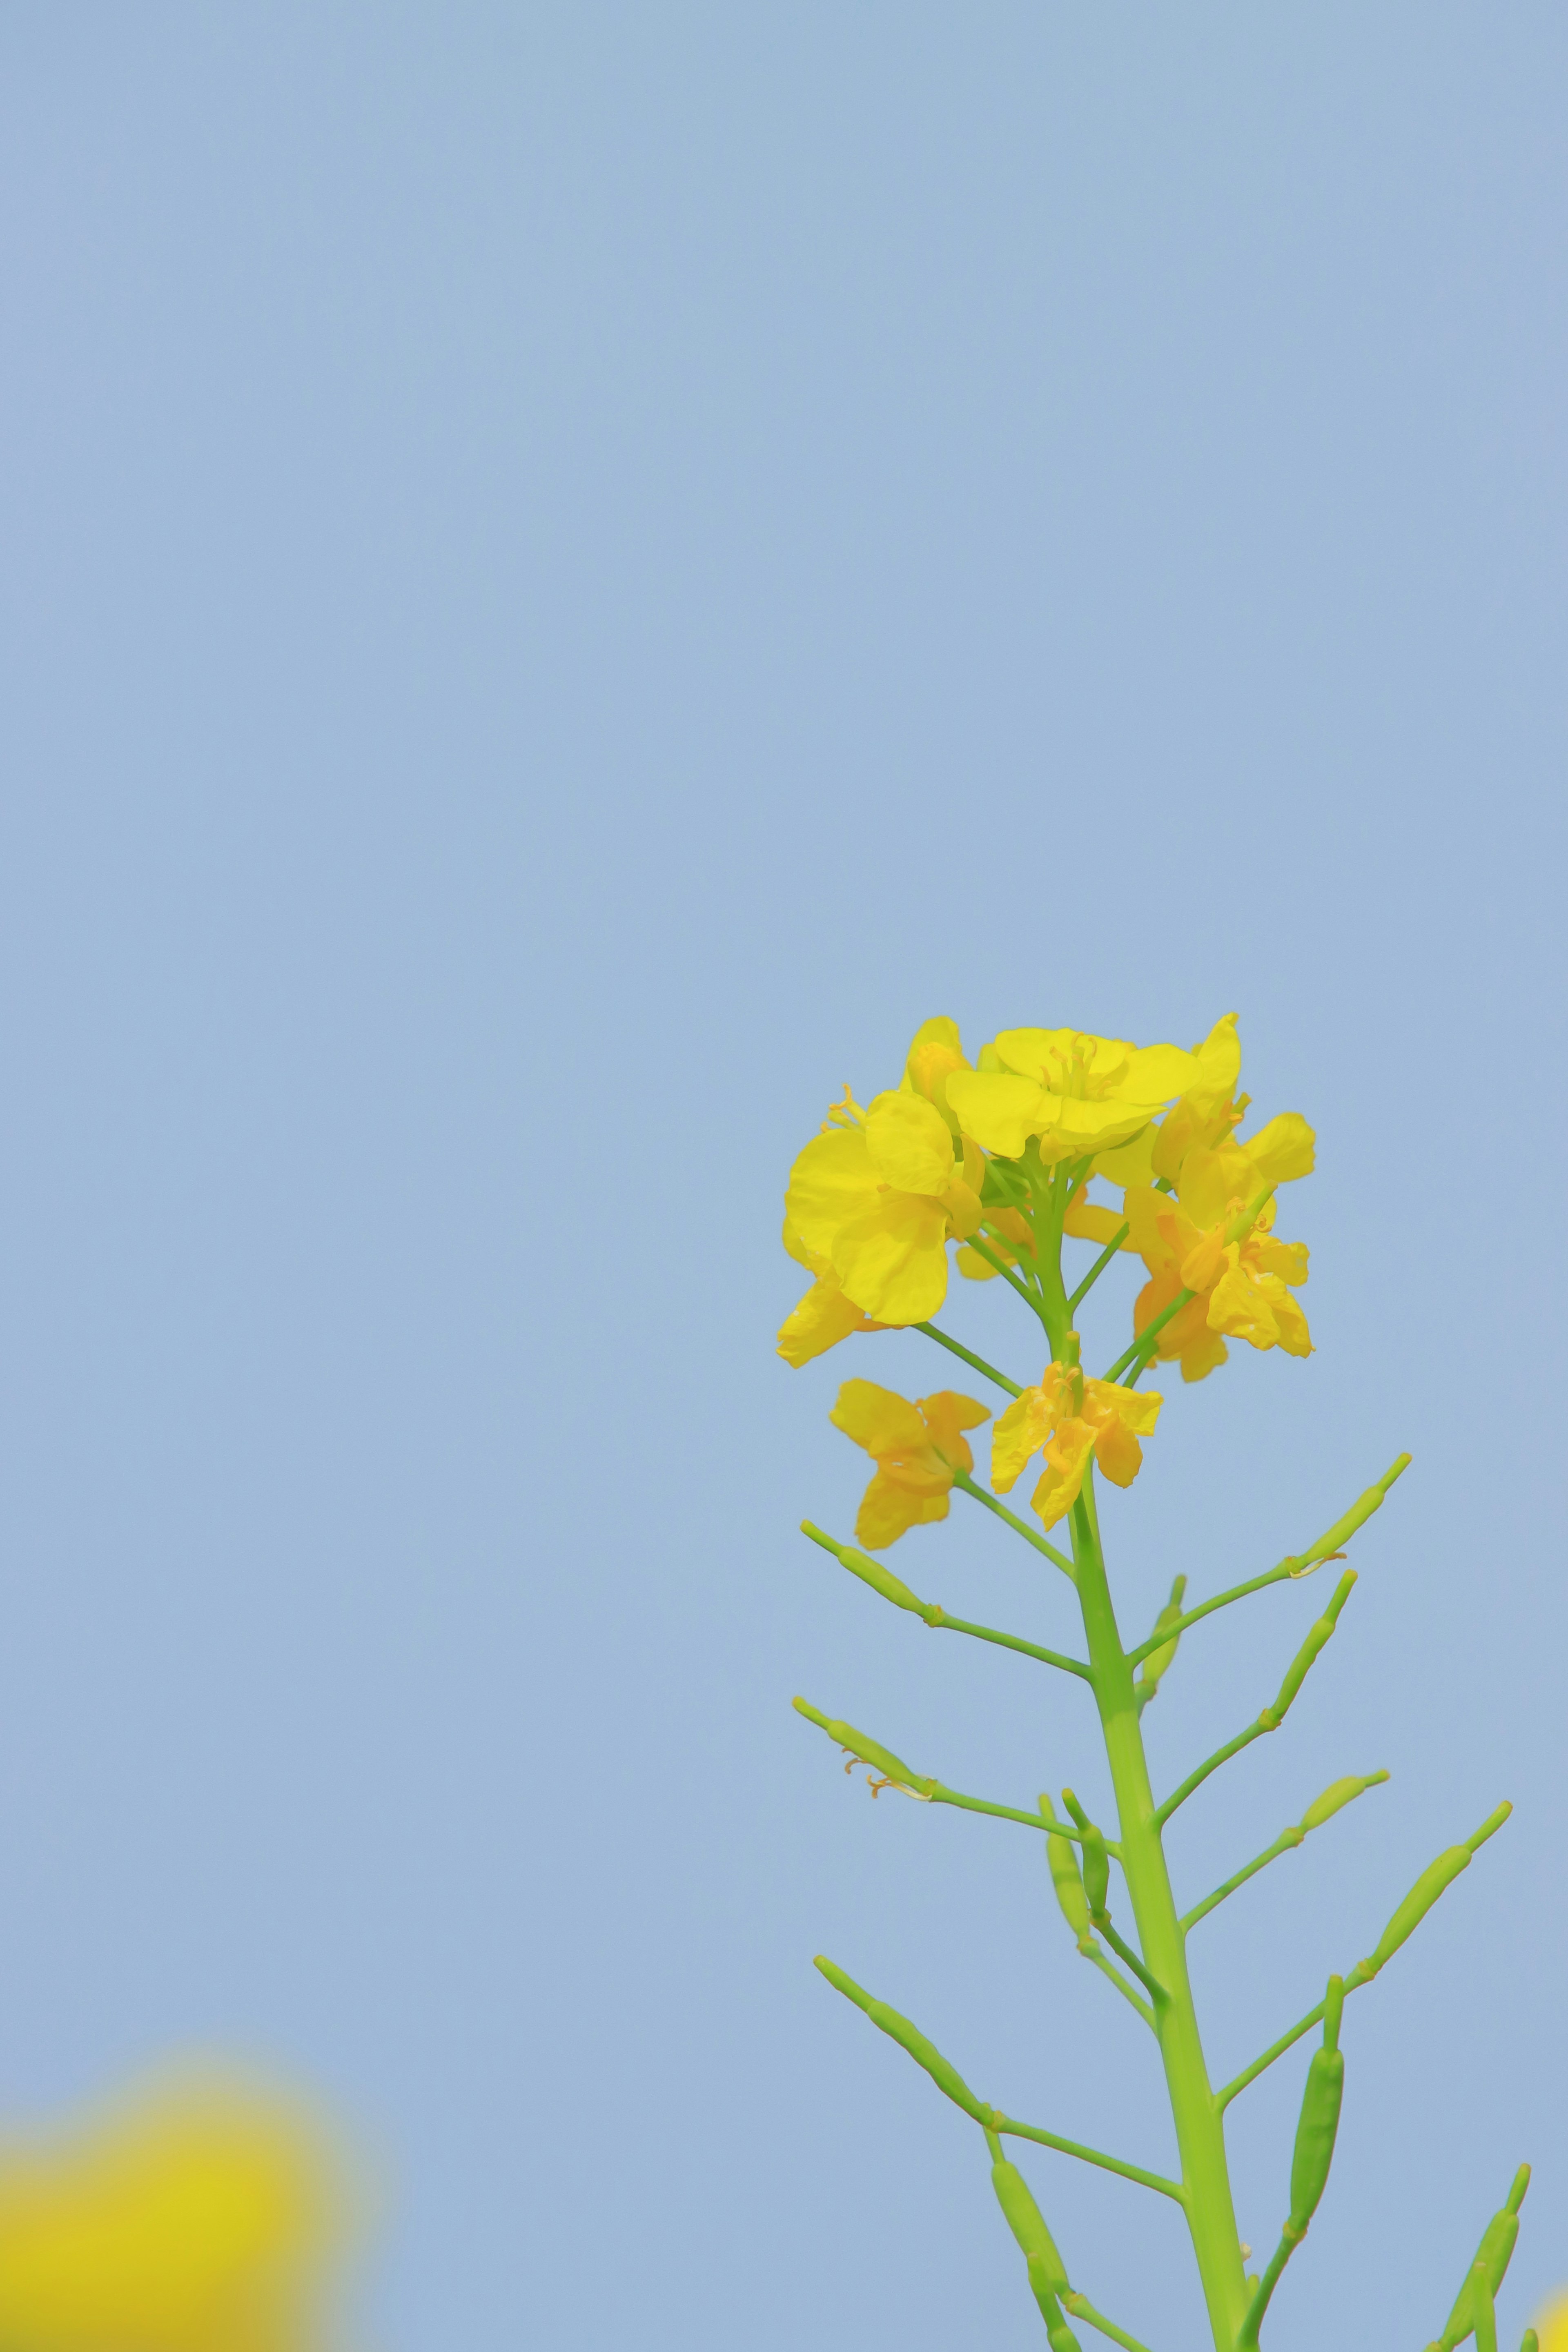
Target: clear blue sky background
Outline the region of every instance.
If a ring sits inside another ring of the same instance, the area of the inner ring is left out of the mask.
[[[1377,1988],[1357,1997],[1337,2178],[1272,2331],[1275,2347],[1427,2340],[1523,2155],[1538,2165],[1506,2310],[1568,2274],[1568,2099],[1563,2095],[1563,1024],[1564,168],[1568,25],[1557,6],[75,5],[0,18],[0,2100],[13,2116],[47,2112],[194,2042],[317,2082],[389,2169],[394,2212],[366,2280],[365,2333],[392,2352],[463,2344],[926,2351],[1043,2340],[969,2128],[809,1966],[819,1948],[910,2011],[992,2099],[1159,2164],[1163,2101],[1140,2031],[1072,1956],[1036,1843],[888,1798],[874,1807],[788,1708],[801,1689],[958,1784],[1023,1801],[1070,1779],[1098,1790],[1089,1725],[1070,1689],[886,1612],[794,1534],[805,1513],[847,1529],[865,1468],[824,1414],[838,1377],[938,1383],[917,1336],[861,1342],[800,1374],[771,1354],[799,1283],[776,1247],[789,1158],[850,1078],[861,1095],[896,1077],[910,1031],[948,1011],[975,1044],[999,1025],[1069,1023],[1184,1044],[1237,1006],[1261,1105],[1300,1108],[1321,1136],[1320,1171],[1291,1203],[1312,1253],[1312,1360],[1238,1360],[1203,1388],[1172,1393],[1137,1490],[1110,1511],[1119,1589],[1135,1627],[1179,1569],[1211,1590],[1299,1548],[1403,1446],[1416,1466],[1356,1549],[1362,1580],[1341,1636],[1281,1737],[1233,1765],[1173,1835],[1182,1884],[1203,1892],[1332,1779],[1386,1764],[1394,1780],[1239,1897],[1194,1941],[1215,2072],[1231,2073],[1371,1945],[1394,1897],[1504,1793],[1519,1812]],[[1172,2213],[1043,2154],[1030,2168],[1077,2276],[1159,2352],[1203,2341]],[[1192,1641],[1148,1722],[1168,1780],[1258,1708],[1326,1587],[1269,1594]],[[950,1609],[1065,1635],[1065,1595],[957,1518],[907,1541],[897,1565]],[[1236,2110],[1242,2230],[1272,2244],[1287,2174],[1300,2062]],[[1018,1371],[1038,1368],[993,1294],[952,1311]],[[1119,1274],[1094,1342],[1109,1354],[1132,1286]]]

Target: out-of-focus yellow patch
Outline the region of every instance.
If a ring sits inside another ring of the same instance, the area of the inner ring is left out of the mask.
[[[325,2352],[323,2299],[329,2270],[342,2241],[346,2216],[340,2175],[321,2130],[296,2106],[234,2087],[190,2084],[130,2103],[77,2136],[47,2146],[0,2141],[0,2341],[9,2352]]]

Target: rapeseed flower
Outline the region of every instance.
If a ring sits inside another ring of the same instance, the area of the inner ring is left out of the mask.
[[[994,1492],[1008,1493],[1035,1453],[1044,1454],[1045,1466],[1030,1501],[1047,1529],[1064,1517],[1079,1494],[1091,1453],[1109,1479],[1121,1487],[1131,1485],[1142,1463],[1141,1437],[1152,1433],[1163,1399],[1156,1392],[1144,1392],[1084,1376],[1079,1367],[1052,1362],[1037,1386],[1026,1389],[998,1419],[993,1437],[991,1481]]]
[[[1568,2290],[1557,2294],[1534,2323],[1539,2337],[1539,2352],[1568,2352]]]
[[[804,1362],[856,1329],[914,1324],[934,1316],[946,1294],[948,1238],[965,1238],[980,1226],[984,1160],[977,1145],[957,1134],[947,1098],[951,1077],[966,1066],[951,1021],[926,1023],[911,1045],[900,1087],[877,1095],[863,1110],[849,1093],[794,1163],[786,1195],[785,1247],[816,1275],[816,1284],[780,1331],[780,1350],[791,1363]]]
[[[323,2341],[322,2293],[328,2259],[340,2235],[338,2200],[318,2137],[296,2114],[247,2094],[192,2089],[142,2101],[70,2143],[47,2150],[0,2147],[0,2340],[10,2352],[318,2352]]]
[[[1107,1150],[1137,1136],[1173,1099],[1204,1082],[1206,1074],[1198,1055],[1167,1045],[1139,1048],[1127,1041],[1100,1037],[1067,1029],[1023,1028],[1002,1032],[982,1053],[979,1069],[951,1073],[946,1083],[947,1102],[963,1132],[987,1151],[1019,1159],[1034,1139],[1042,1160],[1050,1164]]]
[[[829,1419],[876,1460],[877,1470],[862,1498],[856,1523],[857,1538],[870,1550],[887,1548],[911,1527],[945,1519],[955,1471],[971,1472],[974,1460],[963,1433],[990,1418],[987,1409],[961,1392],[942,1391],[912,1402],[887,1389],[858,1378],[843,1383]]]

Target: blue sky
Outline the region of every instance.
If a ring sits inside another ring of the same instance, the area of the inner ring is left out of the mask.
[[[1014,1661],[924,1642],[798,1538],[804,1515],[847,1531],[865,1466],[825,1421],[838,1377],[934,1384],[913,1334],[790,1374],[770,1351],[797,1281],[775,1238],[784,1172],[835,1094],[892,1083],[917,1023],[1058,1024],[1188,1044],[1235,1006],[1259,1107],[1305,1111],[1321,1143],[1288,1227],[1312,1245],[1312,1360],[1247,1356],[1171,1403],[1108,1535],[1129,1622],[1299,1549],[1403,1447],[1416,1464],[1356,1549],[1357,1595],[1286,1731],[1237,1761],[1172,1844],[1196,1895],[1347,1770],[1394,1777],[1200,1931],[1215,2071],[1232,2072],[1364,1949],[1418,1868],[1508,1794],[1518,1814],[1346,2023],[1349,2091],[1334,2187],[1276,2306],[1273,2346],[1429,2338],[1520,2157],[1539,2167],[1504,2321],[1568,2272],[1561,1418],[1564,26],[1552,8],[328,5],[8,7],[0,25],[0,504],[5,791],[0,803],[0,1496],[6,1622],[0,1652],[0,2110],[39,2116],[195,2044],[320,2084],[391,2183],[363,2323],[378,2345],[1026,2347],[1039,2332],[967,2126],[809,1969],[827,1949],[1017,2112],[1165,2161],[1160,2094],[1135,2026],[1068,1948],[1032,1839],[853,1790],[787,1702],[799,1690],[963,1785],[1005,1796],[1094,1778],[1089,1727]],[[1203,2340],[1164,2210],[1047,2156],[1030,2169],[1077,2276],[1159,2352]],[[1148,1725],[1163,1777],[1255,1714],[1315,1605],[1319,1586],[1256,1601],[1187,1644]],[[983,1527],[954,1519],[895,1555],[918,1588],[1049,1641],[1067,1621]],[[1279,2229],[1299,2075],[1284,2065],[1237,2111],[1240,2224],[1261,2245]],[[950,1318],[1020,1372],[1038,1370],[993,1292]]]

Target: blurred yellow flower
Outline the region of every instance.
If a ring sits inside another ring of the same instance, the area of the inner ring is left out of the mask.
[[[324,2342],[322,2300],[328,2263],[342,2235],[340,2195],[321,2136],[294,2109],[247,2092],[193,2086],[142,2098],[75,2139],[47,2147],[0,2144],[0,2341],[9,2352],[319,2352]]]
[[[973,1454],[963,1433],[988,1420],[988,1410],[961,1392],[943,1391],[911,1402],[897,1393],[862,1379],[843,1383],[829,1419],[877,1461],[877,1470],[862,1499],[856,1524],[857,1538],[869,1549],[885,1549],[913,1526],[946,1518],[954,1471],[973,1470]]]
[[[1030,1501],[1047,1529],[1066,1514],[1079,1493],[1091,1452],[1107,1476],[1122,1487],[1131,1485],[1143,1460],[1139,1437],[1153,1432],[1163,1397],[1084,1376],[1077,1367],[1053,1362],[1037,1387],[1026,1389],[999,1417],[994,1434],[990,1481],[998,1494],[1009,1491],[1034,1454],[1044,1453],[1045,1467]]]
[[[1539,2336],[1539,2352],[1568,2352],[1568,2289],[1556,2294],[1533,2323]]]

